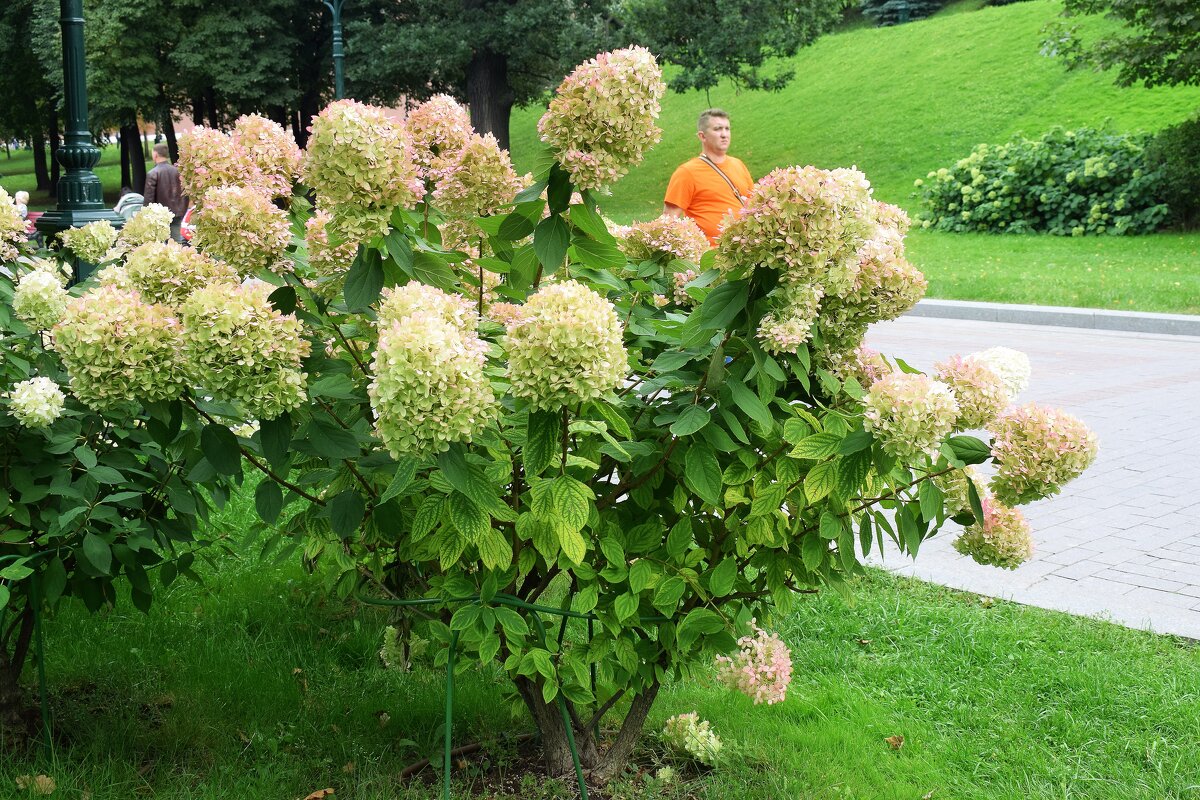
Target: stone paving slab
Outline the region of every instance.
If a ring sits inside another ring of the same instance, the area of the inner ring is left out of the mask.
[[[937,537],[925,543],[915,563],[893,550],[884,554],[883,564],[895,572],[970,591],[1042,607],[1103,618],[1132,627],[1200,639],[1200,337],[1069,328],[957,319],[909,316],[871,328],[867,344],[924,370],[950,355],[1002,345],[1026,352],[1034,365],[1031,386],[1020,398],[1063,408],[1085,420],[1099,436],[1100,450],[1095,466],[1056,497],[1022,507],[1035,533],[1035,558],[1013,572],[980,566],[952,550],[959,527],[950,522]]]

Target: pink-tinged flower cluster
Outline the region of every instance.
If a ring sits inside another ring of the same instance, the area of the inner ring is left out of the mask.
[[[656,260],[667,261],[678,259],[697,263],[709,247],[708,239],[694,219],[686,216],[675,216],[664,214],[652,220],[636,223],[625,229],[619,242],[626,257],[633,262]]]
[[[852,290],[844,298],[845,303],[854,307],[859,316],[868,322],[895,319],[913,308],[926,292],[928,283],[923,274],[903,257],[903,240],[897,232],[891,231],[888,235],[867,240],[857,251],[859,267]]]
[[[261,170],[247,149],[219,130],[198,126],[178,140],[179,157],[177,165],[184,191],[198,208],[204,205],[206,195],[210,190],[224,186],[260,186],[264,183]]]
[[[745,206],[727,220],[717,244],[717,266],[727,272],[765,268],[778,270],[781,283],[789,285],[819,285],[828,294],[842,294],[852,289],[860,267],[857,252],[873,230],[874,220],[870,185],[861,171],[842,169],[827,171],[808,166],[776,169],[757,182]]]
[[[934,366],[937,379],[950,386],[958,402],[960,414],[955,427],[960,430],[986,427],[1003,410],[1010,400],[1002,377],[981,362],[956,355]]]
[[[383,290],[378,312],[378,326],[380,330],[388,329],[394,323],[419,312],[430,313],[451,325],[463,336],[475,336],[478,319],[475,309],[467,298],[415,281],[403,285]]]
[[[25,220],[21,216],[12,197],[2,188],[0,188],[0,263],[13,261],[18,257],[27,240]]]
[[[523,306],[507,302],[495,302],[486,307],[486,314],[488,318],[508,328],[520,323],[527,319],[527,314]]]
[[[237,186],[222,186],[210,190],[206,195],[204,205],[196,211],[194,245],[207,253],[226,262],[246,276],[260,269],[278,271],[286,267],[282,257],[291,240],[290,223],[286,212],[276,207],[265,194],[256,189]]]
[[[449,95],[439,94],[416,106],[408,112],[405,121],[412,145],[415,159],[423,170],[429,170],[439,158],[456,153],[466,146],[468,141],[474,133],[467,110]]]
[[[872,384],[863,399],[865,428],[874,434],[886,451],[903,460],[935,453],[946,436],[952,432],[959,413],[958,404],[950,387],[925,375],[894,372]]]
[[[218,283],[192,291],[183,306],[184,354],[192,381],[217,398],[235,401],[240,404],[247,418],[269,420],[300,406],[306,399],[306,376],[301,367],[312,346],[304,336],[303,324],[293,314],[283,315],[268,300],[274,287],[262,281],[249,280],[243,283]]]
[[[663,742],[677,754],[694,759],[710,766],[716,765],[720,757],[722,743],[705,720],[701,720],[695,712],[677,714],[666,721],[661,736]]]
[[[68,229],[58,234],[64,247],[70,250],[83,261],[95,264],[103,260],[116,243],[119,232],[106,219],[89,223],[79,228]]]
[[[527,400],[535,409],[552,410],[594,399],[621,385],[628,373],[628,357],[623,344],[623,326],[611,302],[576,280],[545,285],[524,304],[525,317],[508,328],[504,344],[509,356],[508,372],[512,395]]]
[[[193,248],[170,241],[143,244],[128,254],[123,269],[119,272],[105,272],[101,277],[102,284],[115,278],[124,286],[137,289],[145,301],[162,304],[175,308],[179,307],[194,290],[216,283],[238,283],[238,273],[231,264],[213,259]]]
[[[20,278],[15,289],[12,300],[12,310],[16,316],[31,327],[40,330],[48,330],[60,321],[70,299],[65,287],[65,279],[52,269],[34,269]]]
[[[170,227],[173,220],[173,212],[165,206],[155,203],[151,203],[144,206],[126,222],[120,231],[117,239],[116,248],[123,252],[130,250],[144,244],[168,241],[171,235]]]
[[[755,704],[773,704],[785,701],[792,674],[792,663],[790,650],[777,634],[769,633],[752,623],[752,634],[742,637],[738,641],[739,651],[732,656],[717,656],[716,663],[719,680],[729,688],[741,692],[753,700]]]
[[[1004,382],[1010,401],[1028,388],[1032,370],[1029,358],[1023,352],[1003,347],[994,347],[966,356],[967,360],[978,362],[995,372]]]
[[[600,54],[578,66],[560,85],[538,125],[541,140],[548,145],[577,188],[592,189],[611,184],[644,158],[645,153],[662,137],[656,122],[666,87],[654,55],[641,46]]]
[[[499,411],[491,385],[485,374],[485,346],[473,331],[464,332],[435,311],[417,310],[407,316],[392,320],[381,332],[372,367],[374,378],[369,387],[370,403],[376,414],[376,433],[393,456],[436,453],[446,450],[450,443],[469,440],[482,431]]]
[[[696,279],[699,275],[696,270],[688,269],[681,272],[675,272],[672,277],[674,286],[671,299],[678,305],[686,307],[694,306],[696,302],[687,291],[687,284]]]
[[[320,207],[332,210],[333,218],[327,226],[346,240],[363,241],[369,238],[367,228],[372,227],[382,234],[393,209],[413,206],[424,191],[404,128],[389,118],[383,109],[350,100],[341,100],[328,105],[312,122],[311,134],[302,163],[303,181],[317,192]]]
[[[1079,476],[1093,463],[1098,451],[1097,436],[1078,418],[1063,411],[1030,403],[1011,408],[998,417],[988,428],[993,433],[992,452],[997,471],[990,484],[991,491],[1003,504],[1018,505],[1056,494],[1062,486]]]
[[[765,350],[773,354],[794,353],[811,338],[812,327],[817,317],[823,293],[819,285],[783,286],[774,297],[774,309],[761,319],[756,335]]]
[[[100,286],[69,302],[60,322],[53,329],[54,347],[68,373],[71,392],[84,404],[98,411],[115,410],[138,400],[151,402],[172,399],[182,394],[186,381],[179,362],[183,341],[181,324],[167,307],[145,302],[138,292],[110,286]]]
[[[824,366],[840,380],[845,381],[854,379],[863,387],[869,387],[891,373],[892,369],[880,352],[861,344],[853,350],[835,352],[826,354]]]
[[[1015,569],[1033,556],[1034,546],[1029,526],[1023,514],[1017,509],[1004,506],[992,498],[983,497],[982,502],[984,520],[968,526],[954,542],[955,549],[980,564],[1008,569]]]
[[[432,196],[435,205],[449,215],[467,217],[494,214],[503,206],[512,202],[517,192],[523,188],[525,182],[514,170],[507,151],[500,148],[493,134],[479,135],[472,134],[460,149],[448,153],[435,159],[428,175],[434,185]]]
[[[8,413],[22,425],[28,428],[43,428],[49,426],[62,415],[65,405],[65,396],[56,382],[47,377],[36,377],[15,384],[5,396],[9,406]]]
[[[291,194],[300,171],[301,152],[292,133],[273,121],[257,114],[239,116],[230,135],[231,141],[246,152],[259,173],[256,184],[261,187],[272,197],[285,197]]]
[[[328,300],[338,296],[342,290],[345,277],[357,256],[358,242],[353,240],[346,240],[331,246],[327,226],[331,219],[331,215],[324,211],[319,211],[306,221],[306,233],[305,238],[308,251],[308,262],[314,280],[313,289],[320,296]]]
[[[979,471],[973,466],[968,466],[963,469],[955,469],[932,478],[934,485],[943,493],[945,510],[951,516],[972,511],[969,492],[971,483],[975,486],[977,493],[981,499],[989,496],[985,479]]]

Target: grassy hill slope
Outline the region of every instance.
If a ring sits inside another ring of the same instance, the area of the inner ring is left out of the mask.
[[[780,93],[741,92],[724,85],[711,93],[711,103],[731,112],[734,134],[733,153],[745,160],[756,177],[779,165],[811,163],[823,167],[858,165],[871,179],[880,198],[912,208],[912,180],[967,154],[976,143],[1003,141],[1017,131],[1035,135],[1056,124],[1067,126],[1110,124],[1119,130],[1154,130],[1184,119],[1200,107],[1200,88],[1126,89],[1113,86],[1111,74],[1065,71],[1059,61],[1039,55],[1042,25],[1055,18],[1061,5],[1054,0],[1035,0],[1008,6],[947,14],[893,28],[865,28],[827,36],[794,58],[797,75],[792,84]],[[672,168],[695,153],[694,118],[709,103],[702,92],[668,95],[660,122],[665,136],[646,161],[613,188],[613,198],[603,203],[606,212],[621,223],[655,215]],[[538,146],[535,128],[541,106],[515,113],[511,148],[518,166],[527,169]],[[1087,20],[1088,27],[1105,26],[1104,20]]]

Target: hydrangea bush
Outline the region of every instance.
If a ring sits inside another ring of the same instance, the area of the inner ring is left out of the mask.
[[[861,347],[868,324],[904,313],[921,296],[925,279],[904,257],[904,212],[873,200],[866,176],[856,170],[780,169],[762,179],[712,250],[700,252],[681,225],[660,219],[623,243],[609,231],[591,190],[638,161],[652,142],[662,79],[653,57],[637,48],[596,58],[565,80],[540,128],[554,155],[518,182],[504,152],[461,128],[463,118],[445,99],[416,119],[412,135],[380,109],[340,100],[317,117],[300,172],[318,210],[297,193],[280,209],[221,215],[192,261],[173,251],[116,253],[97,278],[73,290],[49,336],[66,406],[151,438],[158,429],[192,438],[187,469],[163,480],[239,480],[245,470],[261,471],[254,504],[276,540],[300,545],[309,561],[325,560],[335,593],[427,600],[420,632],[445,664],[450,648],[499,667],[540,731],[548,770],[561,775],[572,768],[566,725],[571,725],[584,766],[602,781],[624,770],[661,686],[717,665],[724,683],[768,704],[784,699],[791,657],[780,639],[757,625],[793,608],[798,591],[825,586],[842,592],[885,538],[911,556],[952,517],[968,527],[960,548],[978,561],[1012,567],[1028,555],[1028,531],[1010,505],[1052,493],[1088,465],[1095,441],[1073,417],[1027,407],[1004,412],[1022,372],[1006,354],[964,356],[930,377]],[[252,196],[271,164],[257,163],[243,185],[210,185],[202,215]],[[21,411],[37,428],[9,422],[23,436],[53,437],[73,416],[41,426],[53,404],[45,390]],[[982,423],[996,431],[994,497],[964,470],[993,457],[993,448],[963,430]],[[683,720],[675,737],[715,757],[710,730]],[[40,320],[60,305],[54,288],[42,278],[28,307]],[[567,617],[542,616],[545,607],[591,618],[591,635],[566,635]],[[277,211],[288,216],[290,239],[263,235]],[[198,512],[202,505],[178,486],[167,501]],[[612,715],[620,719],[615,736],[598,739],[593,730]],[[229,145],[197,133],[224,165]],[[464,229],[479,247],[459,249]]]

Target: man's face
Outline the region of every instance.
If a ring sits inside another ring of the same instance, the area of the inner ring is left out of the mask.
[[[699,139],[711,150],[721,154],[726,153],[730,146],[731,134],[729,119],[721,117],[710,117],[704,130],[698,132]]]

